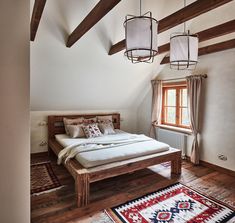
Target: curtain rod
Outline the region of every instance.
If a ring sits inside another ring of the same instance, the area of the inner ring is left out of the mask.
[[[178,78],[166,79],[162,80],[163,82],[166,81],[181,80],[183,80],[187,78],[188,76],[180,78]],[[207,74],[202,74],[204,75],[190,75],[193,76],[202,76],[203,78],[207,78]],[[152,81],[156,81],[158,80],[154,80]]]

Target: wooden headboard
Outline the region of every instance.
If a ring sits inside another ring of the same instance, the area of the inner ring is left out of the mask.
[[[58,115],[48,116],[48,139],[54,139],[55,135],[58,134],[64,134],[65,132],[65,130],[63,121],[63,117],[72,119],[81,117],[88,118],[93,118],[97,116],[104,116],[111,115],[112,117],[114,128],[119,129],[120,129],[120,114],[118,113],[111,113],[106,114],[102,113],[103,114],[87,114],[69,115]]]

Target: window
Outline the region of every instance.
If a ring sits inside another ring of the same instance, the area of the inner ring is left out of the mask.
[[[162,115],[161,124],[173,126],[183,128],[190,128],[189,118],[188,114],[187,97],[187,89],[186,82],[179,82],[177,83],[168,83],[163,85],[163,89],[162,108]]]

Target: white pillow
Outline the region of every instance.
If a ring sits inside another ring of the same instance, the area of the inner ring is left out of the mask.
[[[103,123],[99,123],[99,127],[101,131],[104,135],[113,134],[117,133],[114,131],[114,127],[112,122],[105,122]]]
[[[64,118],[63,119],[65,130],[67,135],[69,135],[69,132],[67,128],[67,125],[75,125],[82,124],[84,120],[84,118],[83,117],[79,117],[79,118],[72,119]]]
[[[69,136],[72,138],[85,138],[85,134],[83,130],[83,126],[82,128],[83,125],[79,124],[81,125],[67,125],[67,129],[69,133]]]

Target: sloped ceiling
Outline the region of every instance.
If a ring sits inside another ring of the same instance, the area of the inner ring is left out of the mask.
[[[123,0],[76,43],[70,49],[65,46],[68,36],[98,2],[98,0],[49,0],[46,4],[35,40],[31,45],[31,110],[80,110],[103,109],[132,109],[137,108],[148,89],[150,84],[150,80],[158,74],[164,66],[159,64],[164,55],[157,56],[153,64],[133,64],[123,56],[123,52],[110,56],[108,54],[110,46],[124,38],[124,32],[123,23],[126,14],[138,14],[139,10],[139,1],[135,0]],[[227,21],[234,17],[235,6],[234,1],[224,6],[218,8],[187,23],[193,33]],[[154,17],[158,20],[183,7],[183,1],[175,0],[143,0],[143,11],[152,11]],[[169,41],[170,32],[182,30],[182,25],[159,35],[159,45],[163,44]],[[34,0],[31,0],[31,14],[33,9]],[[187,1],[188,5],[194,1]],[[231,38],[230,36],[224,38]]]

